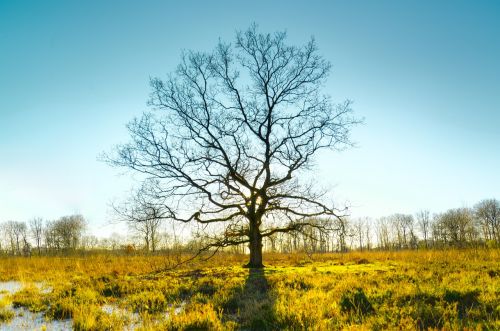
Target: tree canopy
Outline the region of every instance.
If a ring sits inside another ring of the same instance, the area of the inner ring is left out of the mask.
[[[321,149],[339,150],[352,145],[349,136],[352,127],[360,121],[353,116],[350,101],[335,103],[322,91],[332,65],[318,53],[314,39],[301,46],[287,45],[285,32],[261,33],[254,24],[247,31],[237,32],[235,43],[219,42],[212,52],[185,51],[178,68],[165,79],[151,78],[150,110],[128,124],[132,141],[117,147],[115,155],[108,156],[110,163],[144,174],[144,186],[141,192],[153,203],[162,208],[161,217],[180,222],[197,222],[205,239],[204,251],[249,242],[250,254],[249,267],[262,267],[262,238],[280,232],[301,231],[307,226],[325,227],[326,222],[311,222],[312,218],[323,216],[338,217],[339,210],[325,199],[326,191],[319,190],[314,184],[302,178],[305,171],[311,170],[315,157]]]

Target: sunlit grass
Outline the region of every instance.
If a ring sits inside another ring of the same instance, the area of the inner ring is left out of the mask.
[[[261,271],[243,268],[244,256],[223,255],[206,262],[198,262],[173,270],[166,270],[167,262],[163,256],[98,256],[63,258],[38,257],[0,259],[0,280],[22,280],[25,288],[12,295],[5,295],[0,301],[0,316],[2,322],[8,322],[13,316],[10,306],[23,307],[33,312],[42,312],[47,320],[72,318],[76,330],[120,330],[130,323],[145,330],[181,330],[185,329],[222,330],[244,329],[259,330],[285,329],[292,330],[327,330],[348,328],[384,330],[389,329],[500,329],[500,255],[498,250],[451,250],[447,251],[357,252],[345,254],[305,255],[268,254],[265,261],[267,268]],[[117,308],[111,312],[103,310],[104,305]]]

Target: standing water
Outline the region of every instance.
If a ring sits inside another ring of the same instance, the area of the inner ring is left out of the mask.
[[[34,330],[38,330],[45,329],[49,331],[70,330],[72,329],[72,320],[56,320],[46,321],[42,313],[33,313],[23,307],[15,308],[11,305],[3,308],[13,310],[14,316],[9,322],[0,322],[0,331]],[[23,288],[23,284],[18,281],[8,281],[6,282],[0,282],[0,300],[4,298],[5,296],[13,294]],[[37,282],[36,286],[40,287],[43,285]]]

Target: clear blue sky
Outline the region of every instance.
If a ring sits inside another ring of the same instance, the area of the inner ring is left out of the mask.
[[[495,1],[184,1],[0,1],[0,220],[27,220],[37,215],[49,219],[76,212],[89,218],[91,231],[103,236],[114,230],[106,224],[109,201],[123,195],[130,188],[131,178],[118,176],[119,171],[97,161],[97,156],[116,144],[127,140],[126,123],[145,109],[149,92],[148,77],[165,75],[176,67],[182,49],[210,50],[220,39],[233,41],[235,29],[245,29],[254,21],[265,31],[288,30],[290,43],[303,43],[314,34],[322,54],[333,63],[333,71],[325,90],[337,100],[353,99],[356,113],[365,118],[365,124],[352,132],[359,147],[342,153],[320,155],[316,177],[333,188],[333,195],[340,202],[350,202],[354,216],[381,216],[396,212],[412,213],[424,208],[436,212],[455,207],[470,206],[481,199],[500,196],[500,2]]]

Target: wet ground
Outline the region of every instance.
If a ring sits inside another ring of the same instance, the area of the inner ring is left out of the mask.
[[[34,313],[22,307],[15,308],[11,305],[4,308],[14,311],[15,316],[8,322],[0,323],[0,331],[36,330],[58,331],[61,330],[71,330],[73,324],[71,319],[61,320],[46,320],[43,313]],[[115,314],[123,317],[131,322],[125,330],[133,330],[140,326],[141,322],[139,314],[128,311],[115,305],[106,304],[101,307],[104,312],[108,314]],[[0,282],[0,300],[5,296],[13,294],[23,289],[26,284],[18,281],[9,281],[5,282]],[[179,313],[184,309],[184,303],[174,308],[174,315]],[[42,292],[51,290],[50,288],[44,287],[42,283],[35,283],[34,285],[40,288]],[[167,318],[169,314],[167,311]]]
[[[15,316],[8,322],[0,324],[0,331],[7,331],[30,330],[40,330],[45,328],[47,331],[72,330],[72,320],[54,320],[48,321],[44,318],[43,313],[33,313],[26,309],[21,307],[19,308],[14,308],[11,306],[5,308],[13,310]],[[16,281],[9,281],[5,282],[0,282],[0,299],[7,295],[13,294],[24,287],[23,283]],[[40,283],[34,284],[42,288],[42,284]]]

